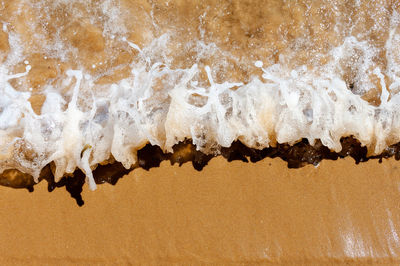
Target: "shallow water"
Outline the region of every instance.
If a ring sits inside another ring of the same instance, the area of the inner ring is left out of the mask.
[[[214,155],[238,140],[249,148],[261,149],[285,143],[292,145],[305,138],[312,145],[319,143],[338,153],[342,151],[341,138],[352,136],[365,146],[369,155],[380,154],[389,146],[400,141],[400,96],[399,5],[397,1],[349,1],[342,3],[327,1],[154,1],[110,0],[99,3],[95,1],[8,1],[0,1],[0,92],[3,96],[0,100],[0,170],[17,169],[39,179],[41,169],[52,162],[52,171],[57,181],[78,168],[84,172],[92,190],[96,186],[92,172],[98,164],[116,160],[128,170],[137,163],[137,151],[148,143],[159,146],[163,151],[171,152],[175,144],[190,138],[201,152]]]

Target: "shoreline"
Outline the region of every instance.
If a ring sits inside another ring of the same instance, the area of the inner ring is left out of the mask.
[[[307,139],[303,139],[294,145],[284,144],[278,144],[274,147],[265,148],[261,150],[247,147],[239,141],[234,142],[229,148],[220,147],[218,154],[206,154],[197,150],[195,145],[189,140],[180,143],[174,146],[172,153],[164,153],[159,146],[148,144],[138,151],[137,163],[128,170],[121,163],[111,159],[92,170],[95,183],[98,184],[108,183],[113,185],[117,184],[118,180],[129,174],[139,168],[147,170],[159,167],[163,161],[169,161],[171,165],[177,164],[180,166],[187,163],[191,163],[194,170],[201,171],[208,165],[211,160],[217,157],[223,157],[227,162],[238,161],[243,162],[243,167],[246,167],[244,163],[256,163],[266,158],[274,159],[279,158],[287,163],[287,168],[300,168],[310,165],[318,167],[321,162],[326,160],[334,161],[348,157],[351,157],[356,165],[362,162],[366,162],[370,160],[377,160],[381,164],[383,159],[387,159],[393,157],[396,161],[400,160],[400,143],[389,146],[381,155],[368,156],[368,150],[360,144],[356,138],[348,137],[341,140],[342,149],[339,153],[332,151],[326,147],[319,141],[312,145],[308,143]],[[55,169],[54,165],[49,164],[42,169],[38,183],[35,182],[33,177],[17,170],[9,170],[0,175],[0,185],[16,188],[25,188],[32,193],[35,186],[43,180],[47,181],[48,192],[64,186],[80,207],[84,204],[81,194],[87,178],[84,172],[77,168],[73,173],[64,175],[59,181],[55,181],[54,173]]]

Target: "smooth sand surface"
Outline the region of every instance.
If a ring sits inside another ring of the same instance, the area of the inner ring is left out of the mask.
[[[35,187],[35,193],[0,186],[0,263],[29,264],[102,264],[174,262],[183,263],[259,263],[274,262],[304,264],[322,262],[343,264],[376,263],[398,263],[400,251],[399,227],[400,223],[400,202],[398,162],[392,159],[379,163],[375,160],[355,166],[354,160],[324,161],[316,168],[310,165],[300,169],[288,169],[283,161],[267,159],[255,164],[236,162],[229,163],[221,158],[215,158],[200,172],[194,170],[190,164],[170,166],[166,161],[158,168],[154,168],[149,171],[138,169],[121,179],[116,186],[101,184],[96,192],[90,192],[86,186],[83,193],[85,205],[79,208],[63,187],[48,194],[45,181]]]

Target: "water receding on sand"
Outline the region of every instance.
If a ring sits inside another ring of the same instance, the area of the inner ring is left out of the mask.
[[[303,161],[314,163],[322,158],[352,153],[342,140],[350,138],[360,152],[355,157],[394,155],[393,146],[400,141],[400,101],[399,4],[395,1],[353,1],[342,3],[303,1],[233,1],[229,2],[197,1],[151,2],[118,0],[98,1],[2,1],[0,7],[0,91],[3,96],[0,100],[0,172],[14,168],[39,181],[42,171],[50,171],[55,183],[79,171],[93,190],[99,181],[94,174],[99,165],[116,164],[122,173],[142,164],[138,152],[147,145],[159,147],[154,160],[169,159],[177,144],[189,141],[194,145],[190,150],[192,155],[198,153],[207,158],[228,152],[239,158],[251,152],[257,154],[269,149],[276,151],[305,143],[305,149],[294,153],[303,158],[294,164],[302,165]],[[247,151],[234,152],[238,142]],[[314,155],[313,150],[323,150],[322,155]],[[278,152],[280,158],[293,156]]]

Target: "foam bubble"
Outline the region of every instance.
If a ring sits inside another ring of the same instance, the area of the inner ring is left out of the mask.
[[[261,68],[263,66],[263,62],[261,61],[256,61],[254,65],[259,68]]]

